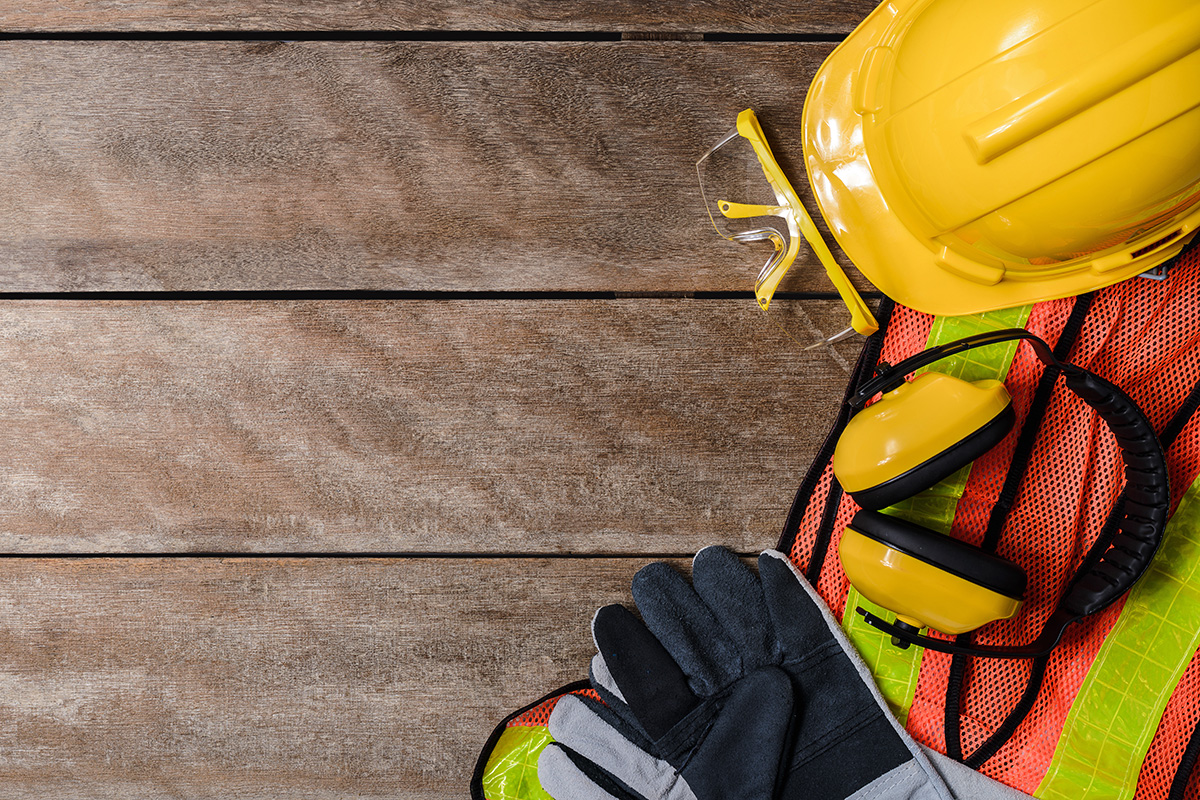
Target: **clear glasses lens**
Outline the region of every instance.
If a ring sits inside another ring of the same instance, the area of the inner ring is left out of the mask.
[[[762,255],[765,265],[760,274],[787,252],[791,242],[792,232],[789,227],[786,204],[776,196],[764,177],[762,168],[750,143],[733,130],[697,162],[697,175],[708,215],[715,231],[725,239],[754,246]]]
[[[762,265],[756,277],[755,289],[772,273],[790,266],[785,260],[794,258],[801,240],[799,230],[785,198],[777,195],[765,177],[762,166],[749,141],[733,130],[699,160],[696,166],[701,193],[713,229],[724,239],[746,245],[760,256]],[[844,308],[836,301],[816,305],[813,301],[782,297],[771,301],[765,313],[770,323],[807,350],[824,350],[849,372],[861,342],[850,328],[844,328]]]

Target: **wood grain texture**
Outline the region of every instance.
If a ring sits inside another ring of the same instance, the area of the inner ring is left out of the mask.
[[[720,534],[748,549],[775,541],[796,486],[833,418],[857,342],[847,344],[839,359],[802,349],[766,322],[752,300],[639,300],[604,301],[13,302],[0,307],[0,552],[307,552],[594,553],[689,552]],[[829,331],[844,324],[845,309],[835,301],[781,301],[796,329],[813,322]]]
[[[485,1],[462,4],[443,0],[417,3],[400,0],[354,3],[321,0],[299,3],[282,0],[151,0],[135,3],[112,0],[57,0],[11,4],[0,11],[0,29],[11,31],[177,31],[181,30],[258,31],[364,30],[377,31],[672,31],[782,33],[847,33],[875,7],[871,0],[823,0],[801,3],[774,1],[749,4],[732,0],[688,0],[661,7],[636,0],[589,0],[567,3],[551,0]]]
[[[729,129],[741,108],[756,108],[782,164],[802,192],[800,109],[808,82],[833,45],[784,43],[623,42],[430,43],[10,42],[0,44],[0,104],[7,110],[0,151],[0,291],[316,289],[693,291],[749,289],[766,254],[719,239],[711,227],[696,185],[695,160]],[[832,291],[810,251],[805,247],[781,290]]]
[[[0,798],[463,798],[478,749],[502,716],[586,672],[593,609],[628,597],[628,582],[650,552],[687,553],[713,542],[752,552],[774,543],[796,486],[831,422],[857,341],[830,355],[804,352],[766,323],[751,301],[682,299],[213,302],[11,301],[0,307],[0,553],[107,553],[95,558],[0,557]],[[617,42],[284,42],[10,41],[0,43],[0,292],[152,290],[362,290],[673,293],[747,290],[763,256],[714,236],[695,187],[694,163],[746,107],[756,108],[781,162],[812,206],[801,171],[800,101],[832,43],[649,41]],[[830,39],[851,29],[873,4],[684,2],[662,9],[635,2],[398,3],[61,0],[0,7],[5,31],[594,31],[654,35],[716,31],[811,34]],[[792,330],[843,328],[846,312],[837,301],[776,301]],[[817,261],[805,249],[783,291],[829,291]],[[221,558],[211,553],[315,553],[315,558]],[[122,558],[119,553],[209,553],[208,557]],[[334,557],[381,552],[432,555],[424,558]]]
[[[629,600],[629,580],[646,559],[379,560],[33,559],[5,562],[0,570],[0,791],[7,800],[225,797],[309,799],[376,798],[435,800],[464,799],[475,758],[492,729],[506,714],[569,682],[584,678],[591,653],[590,618],[599,605]]]

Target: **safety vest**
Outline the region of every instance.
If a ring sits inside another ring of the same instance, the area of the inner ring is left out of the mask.
[[[845,405],[797,493],[779,545],[819,590],[870,667],[894,712],[917,740],[1025,793],[1058,800],[1189,800],[1200,797],[1200,778],[1188,784],[1200,745],[1200,413],[1200,245],[1179,255],[1163,281],[1132,279],[1089,295],[965,317],[932,317],[886,301],[880,313],[881,331],[868,341],[846,394],[871,376],[879,362],[894,363],[923,348],[992,329],[1024,327],[1051,343],[1058,354],[1120,386],[1146,412],[1166,450],[1171,477],[1173,514],[1158,553],[1146,573],[1122,601],[1071,626],[1051,656],[1030,660],[969,658],[894,646],[853,611],[860,606],[879,613],[849,585],[837,555],[838,537],[858,507],[834,483],[830,465],[834,445],[851,412]],[[994,378],[1006,381],[1017,415],[1016,431],[1001,444],[939,485],[891,511],[1000,554],[1022,565],[1030,577],[1025,604],[1016,618],[986,626],[973,634],[975,644],[1020,645],[1034,638],[1079,566],[1104,549],[1106,528],[1124,477],[1113,439],[1093,411],[1044,371],[1029,350],[1010,342],[939,362],[938,369],[972,380]],[[550,800],[536,778],[537,756],[550,739],[545,720],[563,693],[591,693],[586,681],[564,687],[502,720],[483,749],[471,783],[472,800]]]
[[[850,587],[837,556],[838,538],[858,508],[833,480],[830,463],[834,445],[851,412],[845,407],[798,491],[780,543],[834,611],[871,668],[893,710],[917,740],[1019,790],[1039,797],[1081,799],[1194,797],[1183,792],[1200,748],[1200,414],[1200,250],[1196,246],[1177,257],[1165,280],[1132,279],[1088,295],[965,317],[933,317],[885,303],[881,332],[868,342],[851,381],[851,389],[868,379],[880,362],[894,363],[926,347],[992,329],[1022,326],[1050,342],[1059,354],[1122,387],[1147,414],[1166,450],[1171,479],[1173,515],[1155,562],[1124,600],[1070,627],[1053,654],[1039,659],[988,659],[896,648],[854,611],[860,607],[887,616]],[[974,643],[1012,646],[1033,640],[1081,564],[1107,547],[1106,528],[1123,483],[1122,465],[1111,435],[1090,408],[1044,371],[1030,350],[1010,343],[968,353],[937,368],[971,379],[994,378],[1006,381],[1018,416],[1016,431],[991,451],[934,488],[893,508],[893,512],[1021,563],[1030,577],[1025,606],[1016,618],[988,625],[972,634]]]

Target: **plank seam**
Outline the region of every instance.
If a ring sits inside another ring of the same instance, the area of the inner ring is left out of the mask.
[[[0,41],[76,41],[213,42],[280,43],[305,42],[462,42],[613,42],[618,43],[668,41],[723,43],[787,43],[838,44],[846,38],[847,33],[756,33],[725,31],[680,31],[658,32],[618,31],[582,31],[372,30],[307,31],[303,30],[234,30],[207,29],[184,31],[111,31],[89,30],[54,31],[13,31],[0,33]]]
[[[669,299],[725,300],[753,300],[754,292],[747,290],[678,292],[672,291],[601,291],[441,290],[386,290],[301,289],[297,290],[280,290],[88,291],[0,292],[0,301],[42,300],[135,301],[224,301],[347,300],[443,301],[452,300],[568,300]],[[775,299],[808,300],[837,300],[836,292],[776,292]],[[880,299],[879,292],[861,292],[864,299]]]
[[[145,560],[149,559],[194,560],[247,559],[263,560],[280,559],[303,560],[352,560],[356,559],[397,560],[638,560],[644,561],[655,560],[692,559],[694,552],[663,553],[561,553],[539,552],[517,553],[397,552],[383,551],[337,552],[274,551],[269,552],[206,551],[202,552],[110,552],[56,553],[0,553],[0,560]],[[759,552],[734,552],[740,558],[758,558]]]
[[[54,31],[17,31],[0,33],[0,41],[112,41],[191,42],[203,41],[256,43],[263,42],[285,43],[300,42],[355,42],[359,41],[400,42],[621,42],[621,32],[557,31],[542,32],[528,31],[367,30],[317,31],[293,30],[232,30],[207,29],[182,31],[110,31],[88,30]]]

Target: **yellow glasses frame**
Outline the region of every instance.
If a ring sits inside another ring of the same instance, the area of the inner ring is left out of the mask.
[[[761,127],[752,109],[746,109],[738,115],[736,131],[723,139],[696,163],[699,177],[701,163],[738,134],[750,143],[763,170],[764,175],[776,197],[777,206],[740,203],[719,199],[717,205],[723,216],[729,219],[774,216],[784,219],[788,225],[790,240],[785,250],[780,237],[768,230],[753,231],[733,236],[736,241],[771,240],[777,250],[757,277],[754,288],[757,302],[764,311],[768,309],[773,295],[798,254],[801,238],[809,243],[851,314],[851,326],[858,334],[869,335],[878,330],[878,324],[869,308],[834,257],[770,150]]]

